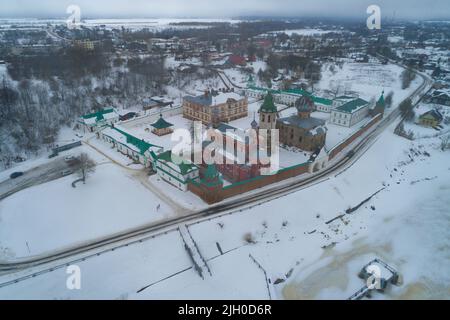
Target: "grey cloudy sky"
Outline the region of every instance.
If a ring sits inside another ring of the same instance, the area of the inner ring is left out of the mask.
[[[346,17],[363,18],[367,17],[366,11],[367,5],[376,4],[380,6],[383,16],[393,17],[394,11],[397,18],[414,19],[450,19],[450,0],[316,0],[0,0],[0,17],[66,17],[66,9],[68,5],[73,4],[80,6],[83,16],[88,17],[211,17],[264,16],[291,16]]]

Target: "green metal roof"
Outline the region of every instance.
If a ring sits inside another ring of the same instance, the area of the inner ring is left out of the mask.
[[[138,148],[141,155],[143,155],[146,151],[152,147],[163,148],[160,146],[154,145],[136,137],[135,137],[128,133],[115,127],[111,128],[117,131],[126,137],[126,142],[131,144]]]
[[[162,114],[161,114],[159,119],[154,123],[153,122],[152,127],[157,128],[155,129],[160,129],[167,128],[172,126],[174,125],[170,123],[163,119]]]
[[[277,112],[277,109],[273,101],[273,96],[271,92],[269,91],[267,95],[265,96],[264,101],[260,108],[261,113],[262,112],[275,113]]]
[[[332,105],[332,100],[324,98],[323,98],[312,96],[313,101],[316,103],[322,104],[325,105]]]
[[[303,95],[309,96],[313,95],[309,92],[305,90],[301,89],[288,89],[283,92],[289,93]]]
[[[114,112],[114,109],[112,108],[109,109],[104,109],[94,113],[87,114],[82,116],[83,119],[89,119],[95,117],[97,122],[103,120],[104,118],[104,116],[102,115]]]
[[[186,163],[176,155],[172,155],[172,151],[168,149],[168,151],[162,153],[158,155],[158,160],[162,160],[168,162],[170,162],[179,167],[180,171],[180,173],[184,175],[185,174],[197,168],[194,164],[188,163]],[[174,164],[173,159],[177,159],[176,163],[177,162],[181,163],[179,164],[175,163]]]
[[[337,110],[342,112],[351,113],[356,109],[360,108],[360,107],[365,105],[369,103],[368,102],[360,98],[357,98],[357,99],[350,101],[336,108]]]

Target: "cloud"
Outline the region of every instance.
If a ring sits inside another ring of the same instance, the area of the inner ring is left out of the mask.
[[[450,18],[450,1],[446,0],[348,0],[231,0],[225,1],[211,0],[83,0],[15,0],[0,2],[0,15],[4,17],[8,16],[25,17],[67,17],[66,9],[71,3],[80,6],[83,17],[219,17],[254,16],[284,16],[297,17],[306,16],[329,17],[349,17],[365,19],[367,17],[366,8],[372,4],[380,5],[383,15],[391,17],[395,14],[396,18],[415,19],[430,19],[434,18],[445,19]]]

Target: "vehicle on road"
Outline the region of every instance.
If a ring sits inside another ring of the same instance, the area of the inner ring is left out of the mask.
[[[25,173],[21,172],[13,172],[10,176],[11,179],[15,179],[23,175]]]
[[[71,174],[74,172],[71,170],[64,170],[61,172],[62,176],[66,176]]]
[[[66,156],[65,158],[64,156],[64,161],[67,162],[71,162],[77,159],[73,156]]]

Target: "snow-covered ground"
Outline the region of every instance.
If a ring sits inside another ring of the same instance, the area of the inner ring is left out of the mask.
[[[162,31],[166,29],[184,29],[207,28],[208,24],[221,23],[230,23],[232,24],[240,22],[240,20],[226,19],[203,19],[197,18],[183,19],[177,18],[165,19],[160,18],[156,19],[88,19],[84,21],[84,27],[92,27],[105,26],[105,28],[110,29],[116,28],[119,29],[123,27],[127,29],[139,30],[140,29],[147,28],[154,32]],[[204,25],[189,25],[190,23],[195,24],[200,23]]]
[[[271,288],[271,296],[279,299],[316,298],[333,298],[344,299],[363,285],[357,274],[360,268],[374,256],[380,257],[399,271],[404,283],[387,291],[386,295],[375,295],[375,298],[450,298],[449,256],[450,198],[450,153],[439,151],[439,138],[423,139],[419,142],[411,142],[393,134],[394,123],[357,162],[340,174],[318,184],[244,211],[208,219],[188,226],[203,256],[208,261],[212,274],[203,280],[191,269],[185,269],[191,266],[180,239],[175,232],[77,263],[82,270],[82,290],[67,290],[65,286],[67,277],[63,268],[0,289],[0,298],[46,298],[50,299],[105,298],[159,299],[164,298],[234,298],[267,299],[268,295],[264,274],[250,258],[249,253],[260,263],[273,283],[278,278],[286,281]],[[328,224],[326,222],[344,213],[347,208],[355,206],[384,187],[385,188],[357,210]],[[13,275],[0,277],[0,283],[13,279]]]
[[[400,76],[404,69],[399,66],[392,64],[388,64],[384,65],[377,62],[360,63],[348,61],[342,64],[342,69],[335,67],[333,72],[330,68],[330,64],[324,64],[322,68],[322,76],[320,82],[316,85],[315,89],[320,92],[338,92],[338,96],[350,93],[356,93],[359,97],[368,101],[377,100],[384,90],[385,98],[391,91],[394,92],[393,97],[393,106],[397,105],[414,91],[423,81],[419,76],[415,78],[408,89],[402,90]],[[385,112],[390,113],[389,107]]]
[[[269,32],[269,34],[273,34],[284,33],[289,36],[291,36],[295,34],[297,35],[306,36],[318,36],[329,33],[339,33],[343,31],[339,30],[326,30],[316,29],[307,28],[303,29],[293,29],[289,30],[275,31]]]
[[[42,253],[120,232],[135,227],[167,218],[171,215],[171,210],[158,198],[132,177],[132,173],[113,164],[105,162],[96,166],[96,170],[84,185],[80,182],[75,189],[70,185],[77,177],[73,175],[23,190],[5,199],[0,202],[0,260],[13,259]],[[157,204],[161,204],[161,208],[157,210]]]

